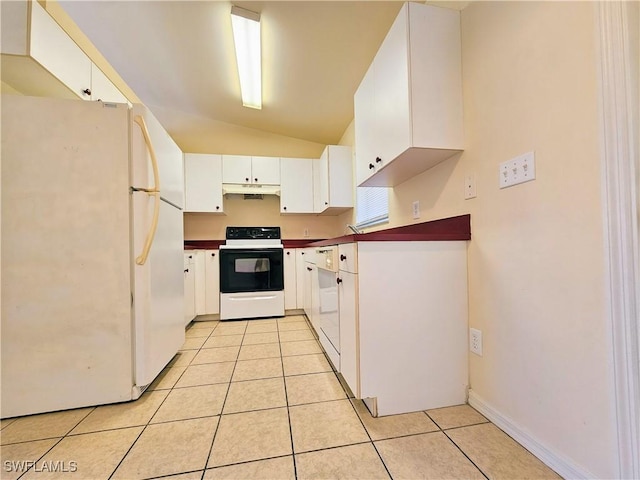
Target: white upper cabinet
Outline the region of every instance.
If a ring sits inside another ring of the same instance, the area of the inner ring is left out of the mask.
[[[314,193],[314,212],[337,215],[348,209],[353,207],[353,168],[352,151],[350,147],[344,146],[329,145],[324,150],[319,160],[314,162],[314,185],[317,189]]]
[[[252,156],[252,182],[256,184],[273,185],[280,185],[281,181],[280,174],[280,157],[260,157]]]
[[[127,103],[128,101],[126,97],[121,92],[95,64],[91,63],[91,100],[98,100],[103,102],[118,103]]]
[[[404,5],[400,11],[354,96],[355,122],[356,178],[358,186],[395,186],[445,160],[463,149],[463,121],[460,24],[459,11],[409,2]]]
[[[222,155],[223,167],[223,183],[228,184],[248,184],[271,185],[280,185],[280,157],[268,157],[229,155]]]
[[[58,24],[37,1],[0,2],[2,39],[0,43],[2,51],[2,76],[4,82],[25,95],[43,96],[125,103],[127,99]]]
[[[281,183],[280,210],[281,213],[305,213],[309,214],[314,213],[313,192],[313,162],[318,161],[313,159],[295,158],[280,158],[280,179]]]
[[[222,172],[222,156],[214,154],[199,154],[185,153],[184,158],[185,196],[185,212],[198,212],[223,213]]]
[[[31,22],[30,55],[57,78],[66,85],[79,97],[87,100],[91,99],[91,61],[78,46],[37,2],[31,2]]]

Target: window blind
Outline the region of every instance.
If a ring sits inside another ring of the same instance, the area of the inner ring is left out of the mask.
[[[388,221],[389,201],[388,188],[380,187],[358,187],[356,193],[356,226],[360,228],[370,226]]]

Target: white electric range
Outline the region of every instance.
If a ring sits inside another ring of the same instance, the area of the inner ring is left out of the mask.
[[[280,227],[226,227],[226,243],[220,247],[220,319],[225,320],[258,318],[284,316],[284,280],[283,255]]]

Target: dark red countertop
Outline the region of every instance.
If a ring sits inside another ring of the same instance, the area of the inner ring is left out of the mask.
[[[282,242],[285,248],[298,248],[324,246],[355,242],[372,241],[463,241],[471,239],[470,214],[457,216],[398,227],[367,233],[346,235],[329,239],[283,239]],[[226,240],[185,240],[184,249],[218,249],[220,245],[224,244]]]
[[[347,235],[331,239],[324,240],[312,243],[308,246],[324,246],[355,242],[372,241],[462,241],[471,239],[470,220],[470,214],[464,215],[393,228],[368,233]]]

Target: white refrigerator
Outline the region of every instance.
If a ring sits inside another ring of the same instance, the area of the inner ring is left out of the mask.
[[[183,304],[183,153],[145,106],[3,95],[1,103],[1,374],[0,413],[2,418],[132,400],[138,398],[176,353],[184,341]]]

